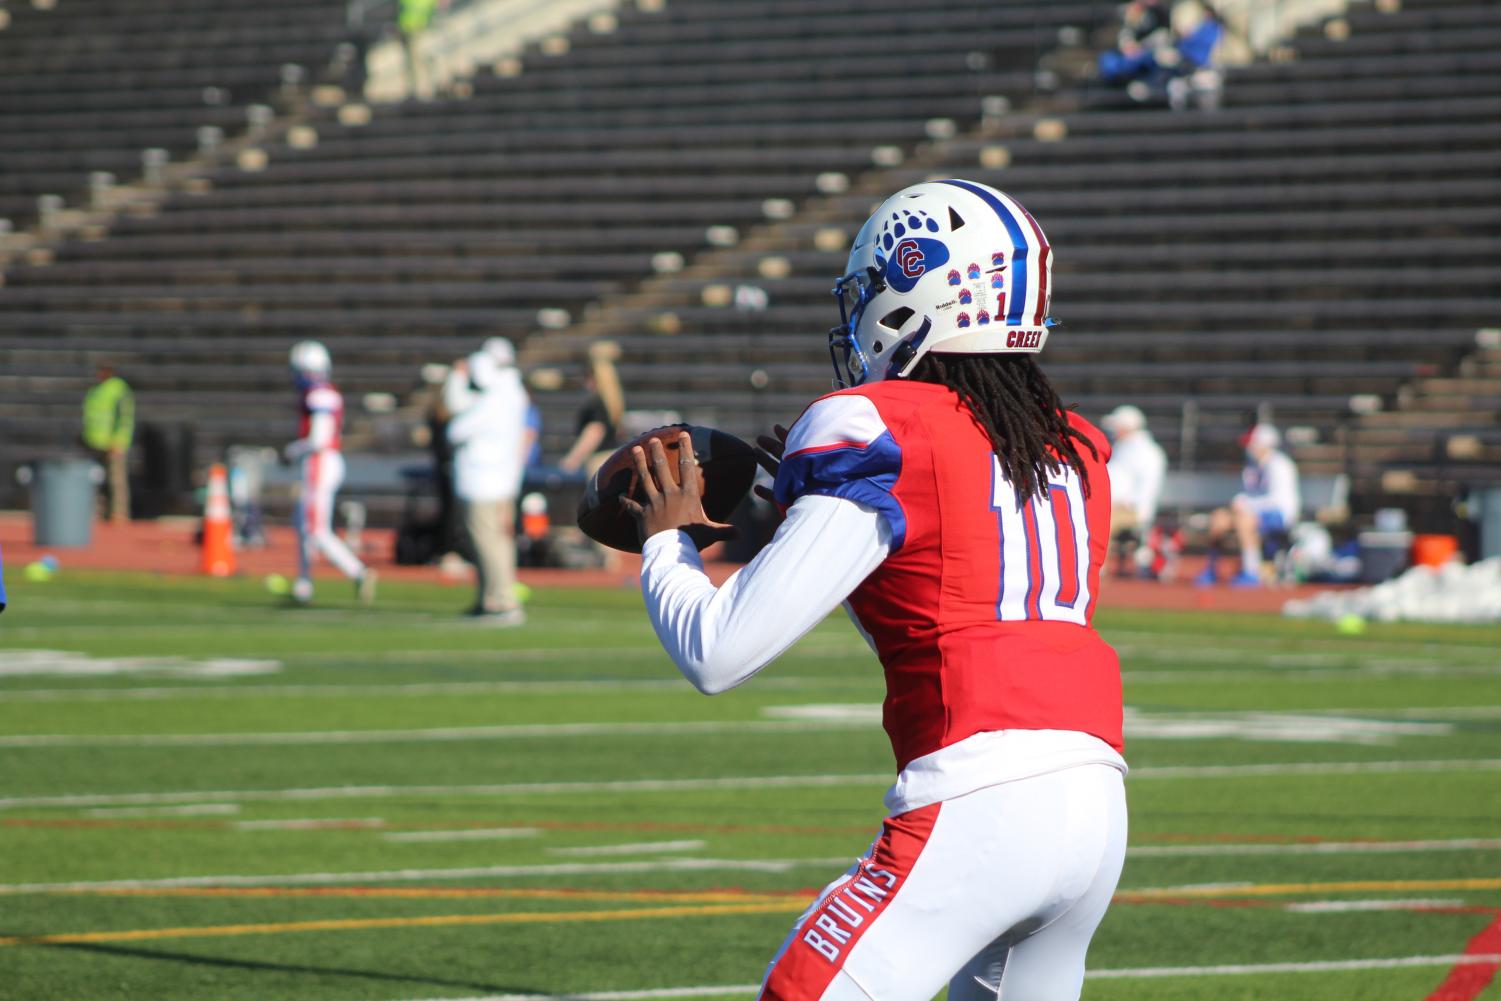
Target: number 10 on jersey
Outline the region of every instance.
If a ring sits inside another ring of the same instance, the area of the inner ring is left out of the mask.
[[[1000,549],[999,586],[996,605],[997,619],[1004,621],[1049,620],[1086,624],[1086,613],[1091,597],[1088,593],[1089,542],[1084,495],[1077,473],[1070,466],[1055,474],[1038,495],[1021,505],[997,458],[992,457],[992,486],[991,507],[996,516]]]

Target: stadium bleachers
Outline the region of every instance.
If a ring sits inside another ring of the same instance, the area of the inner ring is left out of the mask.
[[[1235,441],[1252,412],[1267,407],[1279,423],[1306,428],[1301,458],[1311,473],[1352,472],[1370,505],[1393,493],[1401,449],[1361,453],[1362,441],[1391,441],[1409,421],[1401,409],[1425,385],[1452,372],[1473,352],[1476,329],[1497,324],[1501,249],[1501,102],[1494,89],[1501,10],[1492,4],[1430,0],[1389,15],[1357,3],[1341,22],[1348,33],[1313,24],[1292,41],[1289,59],[1230,70],[1219,110],[1171,112],[1085,98],[1077,108],[1010,115],[934,148],[919,166],[888,171],[881,192],[933,176],[965,176],[991,183],[1018,196],[1038,216],[1056,247],[1054,311],[1066,325],[1050,342],[1045,361],[1067,397],[1094,416],[1122,401],[1143,405],[1173,459],[1223,466],[1239,461]],[[669,300],[623,318],[622,328],[642,327],[654,312],[670,311],[689,336],[631,339],[635,392],[661,404],[679,394],[680,379],[663,369],[689,339],[706,363],[692,370],[704,419],[740,427],[808,395],[826,379],[819,334],[836,316],[827,288],[843,266],[842,250],[813,247],[828,222],[850,234],[874,201],[865,191],[824,201],[824,222],[788,225],[754,255],[723,255],[717,273],[664,282]],[[1466,475],[1495,478],[1496,452],[1487,452],[1497,409],[1484,394],[1449,410],[1444,436],[1475,429],[1490,464],[1472,462]],[[743,283],[766,288],[774,308],[759,316],[702,305],[702,285]],[[729,343],[769,357],[765,391],[748,388],[744,360],[714,346]],[[1409,490],[1445,491],[1457,487],[1450,462],[1447,477],[1425,467]],[[775,254],[792,277],[768,279],[757,273],[763,260]],[[1435,433],[1415,431],[1418,466]],[[1363,408],[1378,400],[1384,412],[1366,418],[1352,410],[1352,397]],[[801,346],[779,335],[794,328],[808,331]],[[714,379],[740,390],[713,398]]]
[[[145,420],[194,423],[202,449],[287,437],[285,347],[305,335],[326,340],[350,395],[412,389],[420,362],[449,359],[495,332],[526,342],[524,360],[578,371],[589,339],[619,339],[630,406],[675,410],[743,434],[792,415],[828,383],[822,333],[835,318],[827,287],[843,265],[843,244],[882,194],[930,176],[968,176],[1012,191],[1038,216],[1057,249],[1055,312],[1066,324],[1046,356],[1064,394],[1093,416],[1124,400],[1142,405],[1174,460],[1235,463],[1234,439],[1252,411],[1269,406],[1279,423],[1312,428],[1308,467],[1376,484],[1400,457],[1389,451],[1352,454],[1363,419],[1402,426],[1399,407],[1430,379],[1453,376],[1501,305],[1494,279],[1501,254],[1500,8],[1477,0],[1409,0],[1394,14],[1355,2],[1337,30],[1314,24],[1289,41],[1284,57],[1229,70],[1217,111],[1125,108],[1078,82],[1039,72],[1053,52],[1098,36],[1116,12],[1113,3],[948,0],[919,9],[898,0],[678,0],[657,10],[624,5],[607,33],[582,23],[556,44],[485,70],[452,95],[348,114],[358,100],[295,103],[286,127],[253,144],[261,160],[210,162],[150,212],[122,214],[102,233],[9,262],[0,294],[1,467],[68,442],[92,359],[128,358]],[[109,53],[58,41],[41,26],[61,12],[21,11],[0,38],[0,55],[23,54],[24,94],[1,94],[0,197],[35,196],[15,179],[113,168],[126,177],[142,143],[184,150],[204,117],[203,87],[230,91],[224,124],[281,83],[281,64],[326,65],[343,36],[339,5],[152,8],[76,0],[73,13],[131,37]],[[564,442],[577,388],[543,396],[550,449]],[[771,308],[753,313],[728,305],[738,284],[764,288]],[[1378,400],[1384,413],[1363,418],[1350,409],[1352,396]],[[1469,407],[1484,450],[1491,417]],[[173,65],[178,38],[196,55]]]
[[[1112,4],[950,0],[939,19],[891,0],[724,3],[697,0],[655,11],[625,5],[609,35],[577,26],[563,56],[529,48],[517,66],[480,74],[458,96],[386,106],[352,120],[344,106],[304,103],[291,126],[257,146],[267,162],[206,164],[192,183],[149,212],[120,214],[104,239],[69,241],[41,259],[12,261],[0,297],[0,352],[11,361],[3,410],[30,418],[2,447],[13,461],[66,439],[91,360],[110,353],[128,358],[143,420],[193,421],[205,451],[235,440],[278,442],[287,436],[285,349],[300,336],[328,341],[340,381],[353,396],[411,389],[421,362],[452,358],[494,332],[526,340],[545,309],[576,323],[651,277],[656,254],[692,256],[790,213],[828,187],[873,168],[873,156],[903,159],[934,130],[959,133],[975,125],[986,97],[1024,103],[1034,91],[1037,54],[1067,28],[1090,30],[1110,17]],[[548,401],[553,443],[567,432],[578,392]],[[237,51],[260,52],[242,18],[223,30]],[[307,39],[333,49],[338,35],[310,33]]]
[[[0,214],[19,229],[35,220],[37,197],[51,194],[75,204],[86,193],[90,172],[107,171],[123,182],[142,174],[142,152],[159,148],[175,159],[196,149],[200,128],[213,127],[231,135],[246,128],[248,107],[271,100],[288,65],[310,72],[328,63],[344,33],[344,5],[334,0],[227,5],[208,0],[187,0],[181,3],[124,3],[117,0],[70,0],[66,3],[13,5],[0,38]]]

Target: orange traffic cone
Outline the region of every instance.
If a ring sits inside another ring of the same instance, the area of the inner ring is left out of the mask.
[[[538,540],[546,536],[550,528],[547,499],[541,493],[529,493],[522,498],[520,503],[522,534],[529,539]]]
[[[210,469],[202,531],[202,548],[201,573],[220,577],[235,573],[235,559],[232,542],[232,523],[225,466],[216,463]]]

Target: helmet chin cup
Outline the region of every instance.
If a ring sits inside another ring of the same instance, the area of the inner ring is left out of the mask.
[[[834,371],[833,388],[838,389],[851,388],[862,384],[868,380],[871,371],[869,361],[854,334],[844,327],[836,326],[828,330],[828,342],[831,361]]]

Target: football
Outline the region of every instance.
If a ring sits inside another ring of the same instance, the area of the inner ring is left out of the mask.
[[[751,488],[758,467],[753,447],[735,436],[710,428],[678,423],[648,431],[615,451],[590,479],[578,508],[577,524],[584,533],[601,544],[622,551],[640,553],[642,545],[636,521],[620,502],[622,495],[645,501],[631,452],[636,445],[646,448],[651,439],[661,439],[675,483],[679,477],[679,435],[687,430],[704,477],[703,506],[708,517],[717,522],[726,521]]]

